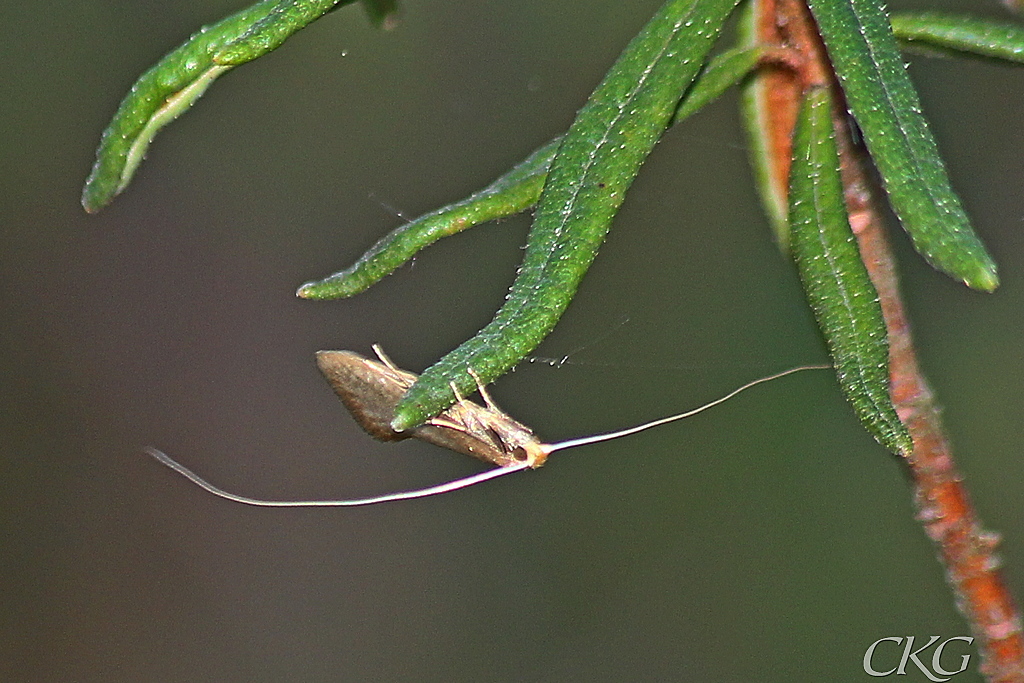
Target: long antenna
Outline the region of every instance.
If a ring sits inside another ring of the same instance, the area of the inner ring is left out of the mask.
[[[690,411],[685,412],[662,418],[632,427],[607,433],[572,439],[553,444],[545,444],[544,448],[548,454],[561,450],[615,439],[633,434],[695,415],[720,404],[730,399],[740,393],[757,385],[802,371],[816,369],[831,369],[832,365],[813,365],[793,368],[765,377],[750,382],[721,397]]]
[[[155,447],[146,447],[144,451],[158,461],[208,492],[224,499],[248,505],[262,507],[355,507],[395,501],[422,498],[450,492],[530,468],[530,464],[526,462],[500,467],[431,487],[409,491],[398,492],[362,499],[324,500],[264,500],[234,494],[217,487]],[[740,393],[757,385],[805,370],[820,369],[830,369],[831,365],[813,365],[794,368],[752,381],[698,408],[617,431],[567,440],[553,444],[539,444],[545,454],[566,449],[620,438],[692,416],[725,402]]]
[[[527,463],[497,468],[435,486],[411,491],[399,492],[363,499],[337,500],[266,500],[251,498],[228,492],[210,483],[160,450],[147,446],[144,451],[155,459],[186,478],[206,491],[224,499],[253,506],[264,507],[356,507],[394,501],[421,498],[450,492],[528,468]]]

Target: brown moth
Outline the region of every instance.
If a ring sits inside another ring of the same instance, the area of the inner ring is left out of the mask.
[[[477,404],[462,397],[450,408],[416,429],[403,433],[394,432],[390,427],[395,405],[417,378],[416,374],[398,368],[377,345],[373,346],[379,362],[350,351],[321,351],[317,353],[317,362],[321,371],[360,426],[373,437],[385,441],[415,438],[498,465],[491,470],[431,487],[362,499],[275,501],[252,498],[228,492],[210,483],[157,449],[150,447],[145,449],[148,454],[210,493],[236,502],[265,507],[350,507],[430,496],[455,490],[511,473],[541,466],[553,451],[615,439],[694,415],[725,401],[753,386],[803,370],[831,368],[827,365],[798,367],[752,381],[715,400],[695,409],[617,431],[572,439],[551,444],[542,443],[529,428],[515,420],[498,408],[482,385],[478,387],[486,405]]]
[[[415,438],[503,467],[522,464],[534,469],[543,465],[550,451],[548,445],[541,443],[531,430],[498,408],[481,384],[479,391],[486,405],[480,405],[461,397],[454,405],[418,428],[403,433],[395,432],[390,426],[397,403],[417,378],[416,374],[398,368],[383,352],[378,345],[372,347],[381,362],[371,360],[351,351],[318,351],[317,356],[318,367],[359,425],[374,438],[384,441],[392,441]]]

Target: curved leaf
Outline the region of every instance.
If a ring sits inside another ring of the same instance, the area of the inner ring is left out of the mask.
[[[889,392],[888,349],[887,331],[877,293],[863,263],[847,217],[832,118],[832,108],[827,89],[819,88],[808,92],[798,118],[794,136],[789,197],[790,201],[791,247],[808,300],[828,345],[841,387],[864,426],[879,442],[896,454],[907,455],[912,451],[911,436],[898,417]]]
[[[310,299],[332,299],[352,296],[365,290],[412,258],[418,252],[443,237],[452,235],[479,224],[519,213],[532,207],[540,197],[551,162],[561,141],[561,136],[534,151],[528,158],[485,188],[464,199],[421,216],[397,228],[380,240],[351,266],[324,279],[308,282],[299,288],[297,296]],[[753,69],[764,51],[760,48],[732,49],[713,58],[701,72],[680,103],[672,119],[672,125],[680,122],[714,100]]]
[[[920,107],[920,102],[907,73],[889,24],[879,0],[809,0],[851,111],[862,131],[869,150],[880,173],[894,211],[909,234],[916,249],[935,267],[973,288],[990,291],[999,286],[995,264],[974,232],[958,198],[951,188],[945,168]]]
[[[686,92],[670,122],[673,126],[681,122],[718,98],[730,87],[738,83],[755,69],[766,50],[761,46],[733,48],[712,57],[698,74],[692,85]]]
[[[351,266],[322,280],[312,281],[301,286],[296,295],[310,299],[332,299],[352,296],[365,290],[412,258],[418,252],[443,237],[452,235],[479,224],[519,213],[532,207],[540,197],[551,161],[562,139],[557,138],[534,152],[524,161],[483,189],[462,200],[423,215],[397,228],[380,240]]]
[[[242,35],[224,46],[215,54],[214,59],[218,64],[235,66],[258,58],[277,48],[292,35],[323,15],[339,6],[353,2],[355,0],[279,0],[273,10],[256,22]]]
[[[289,6],[299,3],[264,0],[250,7],[202,29],[140,76],[122,102],[101,138],[96,160],[83,189],[82,204],[87,212],[94,213],[108,204],[125,189],[143,158],[150,143],[159,130],[187,110],[206,90],[213,81],[234,66],[256,58],[277,46],[288,36],[281,33],[279,16],[285,15]],[[268,21],[277,42],[271,47],[265,41],[258,50],[252,46],[261,36],[258,27],[265,26]],[[245,58],[223,59],[222,55],[227,48],[243,51]]]
[[[796,74],[789,68],[782,69],[769,65],[752,74],[741,86],[740,110],[746,134],[748,153],[757,193],[778,245],[784,253],[788,253],[789,232],[787,195],[788,187],[788,168],[791,153],[791,130],[783,118],[789,107],[788,99],[779,93],[792,86]],[[772,44],[776,42],[776,27],[769,31],[758,18],[770,12],[765,5],[772,6],[773,0],[751,0],[743,8],[738,23],[740,43],[744,45]]]
[[[468,396],[479,382],[490,383],[538,345],[564,312],[591,263],[637,171],[671,119],[681,92],[692,82],[737,0],[669,0],[627,47],[579,113],[563,140],[552,164],[529,238],[525,259],[504,306],[481,332],[426,370],[397,407],[392,426],[397,432],[412,429],[455,402],[456,391]]]
[[[1024,26],[996,22],[965,16],[932,13],[918,13],[896,14],[891,17],[893,33],[904,45],[914,46],[918,45],[951,53],[973,55],[1017,63],[1024,63]]]

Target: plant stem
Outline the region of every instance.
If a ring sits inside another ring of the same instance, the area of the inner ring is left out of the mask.
[[[892,398],[901,419],[909,429],[914,443],[913,452],[904,461],[913,482],[917,518],[936,545],[958,607],[973,631],[982,660],[982,672],[991,682],[1004,683],[1024,681],[1024,642],[1019,611],[999,571],[1000,560],[995,552],[999,534],[985,531],[970,501],[962,476],[957,470],[932,392],[920,372],[890,250],[859,163],[844,163],[844,182],[851,221],[863,259],[880,298],[890,343],[890,370]],[[846,156],[853,162],[853,153]]]
[[[832,85],[837,105],[835,123],[847,209],[862,258],[880,298],[890,345],[890,391],[899,416],[910,431],[915,448],[903,461],[914,485],[916,516],[937,548],[959,609],[971,626],[981,658],[981,671],[991,683],[1024,683],[1024,642],[1020,613],[999,571],[1000,560],[995,551],[1000,536],[983,529],[953,459],[932,393],[920,372],[891,254],[866,173],[866,154],[852,143],[842,96],[808,7],[800,0],[758,0],[755,30],[761,44],[794,50],[800,57],[788,65],[779,64],[767,66],[763,98],[774,188],[784,196],[791,152],[789,143],[802,92],[811,85]]]

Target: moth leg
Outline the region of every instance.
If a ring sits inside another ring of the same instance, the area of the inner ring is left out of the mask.
[[[487,404],[487,408],[482,408],[477,404],[465,399],[460,393],[453,381],[450,385],[459,402],[451,409],[458,412],[459,418],[465,426],[465,432],[481,440],[485,437],[497,449],[509,454],[510,449],[501,432],[493,426],[507,417],[491,399],[479,378],[472,368],[467,369],[476,382],[481,395]]]
[[[453,389],[457,399],[457,403],[447,410],[436,416],[430,419],[425,423],[433,426],[446,428],[462,432],[468,434],[472,434],[471,429],[465,424],[465,419],[469,412],[464,410],[458,410],[468,403],[464,398],[452,384]]]
[[[450,382],[450,386],[456,398],[456,404],[449,409],[453,414],[453,418],[462,424],[460,431],[464,431],[468,434],[474,435],[482,428],[486,428],[486,422],[480,419],[481,407],[467,399],[462,395],[454,382]]]
[[[374,343],[371,348],[383,364],[392,370],[400,372],[404,372],[397,366],[394,363],[384,352],[380,345]]]
[[[445,428],[468,434],[473,433],[462,423],[457,420],[444,417],[444,412],[442,414],[428,420],[425,424],[432,426]]]
[[[479,417],[483,409],[463,397],[452,384],[458,402],[443,413],[429,420],[424,424],[460,432],[481,441],[490,441],[492,446],[500,450],[504,450],[502,440],[495,435],[486,422]]]
[[[501,413],[504,412],[493,400],[485,386],[475,371],[471,368],[467,368],[468,372],[473,378],[476,383],[478,391],[485,403],[490,410]]]
[[[390,370],[392,377],[403,389],[407,389],[412,386],[416,379],[416,375],[401,369],[387,356],[379,345],[375,344],[371,346],[379,359],[388,370]]]
[[[426,425],[445,428],[465,433],[469,433],[464,426],[456,422],[439,417],[436,417],[429,420]]]
[[[467,435],[471,439],[502,453],[510,454],[510,449],[499,433],[485,423],[480,421],[478,417],[472,414],[467,414],[465,423],[447,419],[440,416],[427,421],[425,425],[444,428]]]
[[[456,398],[456,403],[463,404],[467,402],[465,397],[461,393],[453,380],[449,385],[453,392]]]

